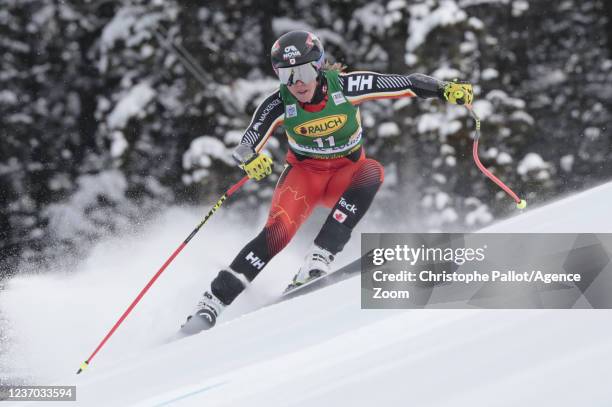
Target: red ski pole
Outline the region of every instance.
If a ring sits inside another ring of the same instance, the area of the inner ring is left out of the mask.
[[[91,361],[128,315],[158,278],[189,242],[197,233],[200,229],[208,220],[220,207],[226,199],[235,193],[249,178],[247,175],[238,182],[228,189],[226,193],[221,197],[191,233],[170,256],[133,301],[102,340],[86,361],[83,362],[77,372],[78,375],[88,366]]]
[[[518,209],[524,209],[526,206],[526,201],[518,197],[516,193],[498,178],[494,175],[487,169],[484,166],[481,162],[478,155],[478,146],[480,135],[480,127],[481,123],[479,118],[473,110],[471,106],[466,106],[475,121],[476,131],[473,146],[473,158],[478,168],[490,179],[494,182],[512,198],[516,203]]]

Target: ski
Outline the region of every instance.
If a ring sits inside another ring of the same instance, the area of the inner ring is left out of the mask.
[[[265,307],[283,302],[318,290],[348,279],[362,272],[362,261],[372,256],[372,251],[369,252],[353,261],[338,269],[322,276],[311,280],[306,283],[282,293],[279,297],[265,305],[249,312],[253,312]],[[203,331],[188,333],[181,329],[169,338],[163,343],[168,343],[178,339],[184,338]],[[366,262],[366,264],[371,264],[371,262]]]
[[[368,258],[372,256],[372,251],[369,252],[344,266],[338,269],[299,286],[284,292],[277,300],[271,304],[275,304],[315,291],[342,281],[362,272],[362,262],[364,258]]]

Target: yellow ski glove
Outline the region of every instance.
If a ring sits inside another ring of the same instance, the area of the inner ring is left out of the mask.
[[[258,153],[250,146],[245,144],[241,144],[234,150],[233,157],[239,163],[239,167],[242,168],[250,179],[261,180],[272,173],[272,166],[273,162],[271,158],[264,154]]]
[[[445,99],[449,102],[454,104],[465,105],[471,105],[473,101],[473,87],[469,82],[454,80],[446,84],[443,89],[443,95]]]
[[[241,167],[246,173],[250,179],[261,180],[272,173],[272,165],[273,161],[270,157],[264,154],[256,153],[250,160],[241,165]]]

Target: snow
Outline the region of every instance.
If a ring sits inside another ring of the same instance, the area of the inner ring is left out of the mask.
[[[129,47],[137,45],[152,37],[152,30],[159,19],[164,16],[160,13],[148,13],[145,8],[134,6],[125,6],[117,12],[113,18],[104,28],[101,35],[100,42],[101,47],[104,53],[113,47],[116,41],[120,40],[124,40]]]
[[[387,3],[387,10],[392,11],[399,11],[407,6],[407,4],[406,0],[392,0]]]
[[[482,70],[481,74],[481,78],[484,80],[490,80],[499,77],[499,73],[496,69],[492,68],[487,68]]]
[[[235,145],[239,144],[241,140],[244,133],[243,131],[235,130],[229,130],[229,131],[225,133],[224,140],[225,143],[229,145]]]
[[[433,204],[434,200],[433,196],[428,194],[423,197],[421,201],[421,206],[424,208],[431,208]]]
[[[118,40],[127,38],[130,34],[130,29],[136,21],[137,17],[134,12],[134,8],[130,7],[124,7],[118,11],[110,22],[103,29],[100,39],[102,49],[109,49],[113,47],[114,43]]]
[[[505,152],[501,152],[497,157],[496,159],[498,164],[500,165],[504,165],[509,164],[513,162],[511,155]]]
[[[272,19],[272,28],[276,35],[279,36],[293,30],[303,30],[315,33],[322,42],[324,47],[329,42],[339,46],[344,46],[346,41],[343,37],[332,30],[324,28],[317,28],[307,23],[302,20],[298,20],[287,17],[278,17]]]
[[[25,114],[20,113],[16,113],[7,117],[6,119],[8,123],[19,124],[17,123],[29,124],[33,123],[33,118]]]
[[[440,215],[443,222],[450,223],[455,222],[458,218],[459,217],[455,209],[448,207],[443,210]]]
[[[457,4],[454,0],[441,0],[438,8],[432,11],[427,3],[424,3],[410,6],[410,10],[409,33],[406,48],[408,52],[413,52],[425,42],[429,33],[439,26],[446,26],[456,24],[467,19],[467,15]]]
[[[406,65],[411,66],[415,65],[418,61],[418,57],[416,54],[412,53],[406,53],[404,57],[404,62],[405,60]]]
[[[141,114],[146,105],[154,98],[156,93],[146,81],[134,86],[122,97],[108,116],[107,121],[109,128],[114,129],[119,128],[123,128],[131,117]]]
[[[432,76],[438,79],[443,80],[451,80],[462,77],[462,76],[461,72],[457,69],[442,66],[442,67],[436,69],[432,74]]]
[[[541,75],[541,79],[539,82],[543,89],[552,86],[560,84],[567,81],[567,74],[563,71],[559,69],[552,69],[545,72],[547,73]]]
[[[510,116],[511,120],[521,121],[526,123],[532,126],[536,123],[532,116],[527,113],[523,111],[514,111]]]
[[[383,122],[385,123],[381,123],[378,127],[378,133],[380,137],[385,138],[390,137],[397,136],[400,134],[400,130],[398,125],[394,122]]]
[[[473,105],[474,110],[480,118],[481,120],[485,120],[493,114],[494,110],[492,103],[490,101],[481,99],[474,102]]]
[[[443,111],[421,114],[418,118],[417,127],[418,133],[423,133],[431,131],[434,131],[442,137],[453,134],[460,130],[462,126],[460,121],[455,119],[466,117],[467,113],[467,109],[452,108],[452,107]]]
[[[373,33],[377,35],[382,35],[387,25],[385,21],[385,11],[382,5],[375,3],[370,3],[354,11],[353,14],[352,22],[361,26],[366,33]]]
[[[514,17],[518,17],[525,13],[529,8],[529,4],[527,1],[523,0],[514,0],[512,3],[512,16]]]
[[[564,172],[571,172],[573,167],[574,161],[574,157],[572,154],[568,154],[561,157],[560,161],[560,165]]]
[[[255,229],[222,217],[214,218],[165,273],[84,373],[75,377],[74,372],[148,278],[199,218],[199,214],[176,208],[137,235],[113,238],[99,245],[74,274],[22,276],[12,279],[0,298],[0,306],[20,340],[11,362],[25,375],[34,375],[39,383],[76,384],[77,402],[53,403],[58,406],[280,406],[347,405],[358,407],[375,405],[478,406],[554,405],[560,407],[583,405],[587,393],[590,405],[609,405],[610,393],[602,383],[612,361],[612,328],[609,310],[362,310],[360,304],[360,278],[354,278],[300,298],[244,314],[273,298],[291,275],[305,246],[290,245],[224,315],[218,326],[209,332],[161,345],[194,304],[206,282]],[[482,230],[486,232],[612,232],[609,203],[612,198],[612,182],[538,208],[533,208]]]
[[[435,205],[436,209],[440,210],[446,206],[450,201],[451,200],[449,196],[449,195],[444,192],[437,192],[435,196]]]
[[[0,104],[12,105],[17,103],[18,99],[17,95],[13,92],[9,90],[1,90],[0,93]]]
[[[467,214],[466,213],[465,221],[466,225],[470,226],[474,226],[480,224],[484,225],[490,223],[493,219],[493,217],[486,205],[482,204],[475,209]]]
[[[441,184],[445,184],[447,181],[446,176],[445,176],[442,174],[438,173],[434,173],[432,176],[432,180]]]
[[[21,167],[19,160],[16,157],[12,157],[7,160],[6,159],[6,164],[2,162],[0,162],[0,176],[2,176],[10,174],[19,171]]]
[[[121,172],[114,170],[109,170],[93,175],[82,175],[77,180],[77,189],[68,201],[49,205],[45,210],[44,214],[49,220],[49,229],[53,231],[56,238],[60,239],[64,238],[68,239],[75,236],[87,236],[98,232],[100,225],[96,223],[96,215],[90,209],[95,207],[100,197],[104,197],[108,202],[125,200],[124,194],[127,188],[127,181]]]
[[[517,109],[525,109],[526,105],[525,101],[517,98],[512,98],[505,92],[501,90],[497,89],[489,92],[486,96],[487,100],[499,102],[499,103],[513,107]]]
[[[584,134],[588,139],[592,141],[598,138],[601,134],[601,132],[599,128],[595,127],[589,127],[584,130]]]
[[[253,80],[238,79],[231,84],[231,86],[218,86],[217,90],[219,98],[230,103],[239,111],[245,112],[247,103],[252,102],[257,106],[269,95],[278,89],[278,81],[270,78],[265,79]]]
[[[531,152],[525,155],[518,165],[517,169],[518,173],[525,176],[528,172],[542,170],[548,170],[550,166],[547,162],[544,161],[541,156],[536,153]]]
[[[183,174],[183,182],[188,185],[195,182],[199,182],[206,178],[210,173],[208,168],[213,164],[213,160],[220,160],[231,166],[236,165],[231,155],[231,149],[228,149],[222,141],[214,137],[208,136],[201,136],[192,141],[188,150],[183,155],[183,168],[186,170],[192,170],[191,175]]]
[[[479,19],[475,17],[470,17],[468,20],[469,25],[475,29],[478,30],[482,30],[485,26],[482,20]]]
[[[111,146],[110,151],[112,158],[116,158],[120,157],[124,153],[128,146],[128,143],[121,131],[116,130],[111,133]]]
[[[211,158],[221,160],[230,165],[234,165],[234,161],[231,157],[231,151],[229,151],[222,141],[210,136],[201,136],[192,141],[189,148],[183,155],[183,167],[186,169],[190,169],[198,166],[203,167],[209,167],[212,163]]]
[[[507,4],[511,1],[509,0],[460,0],[459,3],[460,7],[464,8],[467,7],[485,4],[494,4],[496,3]]]
[[[440,155],[451,155],[456,153],[456,151],[454,147],[448,144],[442,144],[440,147]]]

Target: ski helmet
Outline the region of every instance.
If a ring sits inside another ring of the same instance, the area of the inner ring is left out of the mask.
[[[273,68],[281,81],[285,84],[290,84],[298,80],[315,79],[322,67],[325,56],[323,46],[320,40],[314,34],[307,31],[291,31],[281,36],[274,44],[271,51],[271,60]],[[314,74],[314,78],[310,78]]]

